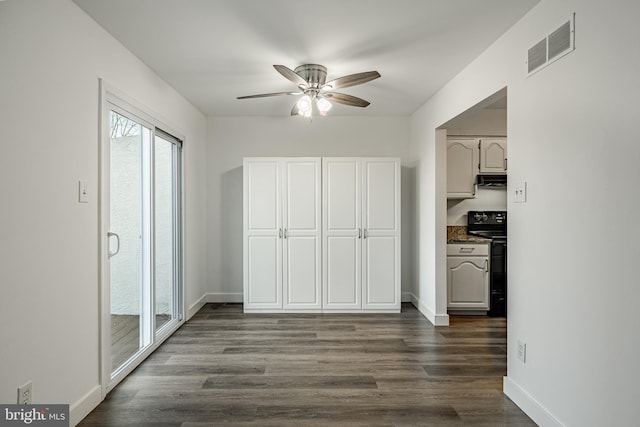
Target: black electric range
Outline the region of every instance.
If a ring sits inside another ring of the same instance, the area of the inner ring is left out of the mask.
[[[489,280],[490,292],[490,308],[487,315],[497,317],[507,317],[507,211],[469,211],[467,215],[467,230],[468,234],[492,239],[490,257],[490,276]]]

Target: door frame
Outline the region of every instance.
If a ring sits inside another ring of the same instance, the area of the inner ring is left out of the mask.
[[[109,241],[107,234],[110,222],[110,124],[109,113],[111,109],[110,105],[117,105],[118,109],[128,112],[152,127],[152,144],[156,128],[184,142],[185,138],[177,131],[156,118],[156,113],[146,113],[151,110],[103,80],[99,78],[99,115],[98,126],[99,130],[98,187],[99,191],[98,200],[98,266],[99,296],[98,313],[99,335],[99,379],[102,399],[147,357],[152,353],[185,322],[186,305],[184,264],[185,260],[185,216],[184,177],[184,164],[183,145],[177,164],[176,176],[179,180],[178,223],[179,227],[178,232],[177,268],[176,277],[178,281],[175,305],[178,311],[176,322],[172,322],[158,331],[155,330],[155,319],[152,319],[152,333],[151,344],[139,354],[137,358],[124,367],[112,379],[111,374],[111,317],[110,294],[110,272],[108,259]],[[152,298],[152,306],[155,311],[155,298]]]

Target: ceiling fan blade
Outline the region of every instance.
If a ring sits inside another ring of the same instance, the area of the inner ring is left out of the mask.
[[[306,87],[308,86],[308,82],[289,68],[285,66],[281,65],[272,65],[279,73],[292,82],[298,86],[302,85]]]
[[[350,106],[361,107],[367,107],[370,103],[370,102],[360,98],[354,96],[341,93],[328,92],[323,95],[331,101]]]
[[[381,77],[381,75],[376,71],[369,71],[345,76],[335,79],[324,84],[323,88],[329,87],[332,89],[336,89],[348,87],[357,85],[362,84]]]
[[[236,99],[245,99],[258,98],[275,96],[288,95],[300,95],[303,93],[301,92],[278,92],[276,93],[270,93],[253,95],[236,97],[238,98]]]

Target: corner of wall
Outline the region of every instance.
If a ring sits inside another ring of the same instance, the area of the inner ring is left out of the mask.
[[[417,308],[420,313],[424,315],[427,320],[435,326],[449,326],[449,314],[441,314],[439,315],[432,312],[426,305],[422,303],[418,297],[411,293],[411,298],[410,302]]]
[[[517,383],[507,376],[503,377],[503,390],[504,394],[526,413],[536,424],[544,426],[554,426],[561,427],[564,425],[559,421],[537,401],[529,394]]]
[[[102,399],[102,391],[100,385],[97,385],[81,398],[70,406],[69,422],[71,426],[75,426],[80,423],[83,419],[101,403]]]

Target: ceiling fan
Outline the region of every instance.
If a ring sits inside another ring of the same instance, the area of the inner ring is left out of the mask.
[[[363,99],[347,94],[337,92],[333,90],[358,85],[379,78],[380,74],[376,71],[358,73],[345,76],[326,82],[327,68],[321,65],[315,64],[305,64],[297,67],[293,70],[283,65],[272,65],[278,72],[290,81],[297,85],[300,91],[292,92],[279,92],[237,97],[237,99],[245,99],[287,95],[301,96],[291,110],[291,115],[300,115],[306,117],[311,117],[314,104],[322,116],[325,116],[332,106],[332,102],[358,107],[366,107],[371,103]]]

